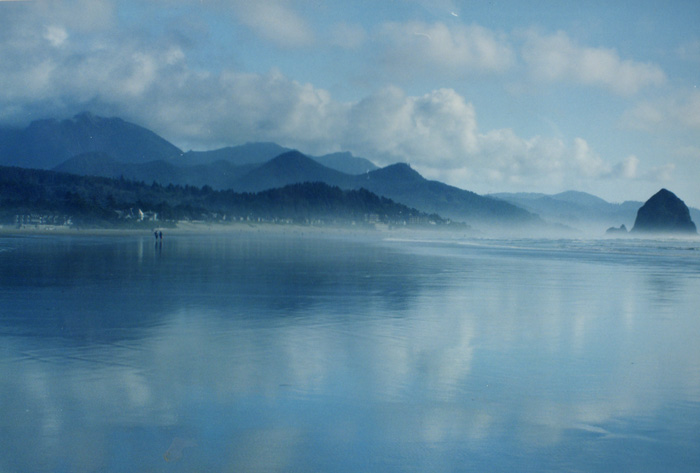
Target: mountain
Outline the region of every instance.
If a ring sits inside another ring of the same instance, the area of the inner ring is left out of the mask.
[[[70,158],[52,169],[53,171],[89,176],[118,177],[123,174],[125,178],[136,180],[134,173],[130,172],[130,164],[121,162],[103,152],[95,151],[80,154]]]
[[[516,225],[538,225],[542,223],[539,217],[507,202],[483,196],[436,181],[427,180],[407,164],[398,163],[354,178],[355,188],[363,187],[373,192],[429,213],[437,213],[444,217],[469,223]]]
[[[177,166],[168,161],[160,160],[143,163],[123,163],[104,153],[94,152],[81,154],[67,160],[54,168],[54,171],[87,176],[97,176],[113,178],[122,178],[149,183],[156,182],[162,184],[188,185],[200,187],[208,185],[215,189],[224,189],[230,186],[230,182],[250,171],[254,166],[249,165],[236,166],[226,161],[218,161],[206,164],[187,166]]]
[[[513,224],[536,224],[540,221],[537,216],[508,203],[483,196],[438,182],[427,180],[407,164],[395,164],[360,175],[351,175],[334,170],[322,165],[298,151],[290,151],[279,156],[232,182],[230,187],[237,192],[255,192],[297,183],[310,182],[320,182],[346,189],[363,189],[428,213],[434,213],[458,221],[464,221],[468,223]]]
[[[646,201],[638,211],[634,226],[631,231],[638,233],[674,233],[697,234],[697,230],[696,226],[691,219],[689,210],[685,203],[673,193],[666,189],[662,189]]]
[[[50,169],[74,156],[90,152],[101,152],[109,155],[118,161],[134,163],[143,163],[156,160],[164,160],[182,153],[180,149],[149,130],[118,118],[103,118],[85,112],[65,120],[46,119],[32,122],[29,126],[23,129],[4,129],[0,134],[0,164],[45,169]]]
[[[155,181],[162,185],[173,184],[201,186],[206,184],[216,189],[231,189],[237,192],[257,192],[305,182],[320,182],[345,189],[366,189],[376,194],[429,213],[434,213],[458,221],[471,223],[508,224],[538,224],[538,217],[511,204],[424,178],[407,164],[396,164],[359,175],[353,175],[334,170],[297,151],[288,151],[261,165],[235,166],[226,161],[183,167],[175,166],[169,162],[161,161],[140,164],[120,163],[106,154],[90,153],[77,156],[61,164],[54,170],[84,175],[120,177],[148,183]]]
[[[331,185],[337,185],[344,188],[352,187],[347,184],[352,180],[350,176],[322,165],[314,160],[297,151],[290,151],[280,155],[260,166],[255,168],[243,176],[231,182],[229,187],[238,192],[255,192],[305,182],[321,182]]]
[[[575,191],[569,191],[553,195],[525,193],[506,193],[490,194],[490,196],[509,202],[539,215],[546,221],[582,230],[587,229],[598,232],[612,226],[618,226],[622,224],[632,225],[637,210],[642,204],[638,202],[625,202],[621,204],[610,203],[596,196],[587,193]]]
[[[584,192],[571,190],[552,195],[553,198],[559,201],[566,202],[576,205],[580,205],[590,207],[601,206],[605,206],[609,203],[603,199],[594,195]]]
[[[351,152],[338,152],[311,158],[325,166],[347,174],[355,175],[362,174],[379,169],[376,165],[367,159],[353,156]]]
[[[250,142],[243,145],[228,147],[207,151],[189,151],[173,158],[175,164],[186,166],[198,164],[207,164],[217,161],[227,161],[238,166],[243,165],[262,164],[282,154],[293,150],[270,142]],[[329,168],[348,174],[360,174],[379,169],[376,165],[367,159],[353,156],[351,152],[338,152],[319,156],[308,156],[313,160]]]
[[[36,120],[24,129],[0,128],[0,165],[13,165],[30,168],[51,169],[76,156],[91,153],[101,153],[109,156],[118,162],[142,164],[151,161],[164,161],[182,167],[202,166],[224,161],[236,166],[260,165],[292,149],[270,142],[253,142],[207,151],[190,151],[184,152],[174,145],[151,131],[117,117],[106,118],[83,112],[70,119],[61,120],[53,119]],[[311,158],[330,168],[350,174],[358,174],[377,169],[376,165],[366,159],[357,157],[348,152],[338,152]],[[150,176],[143,176],[148,181]]]
[[[234,165],[262,164],[281,154],[292,150],[270,142],[258,142],[206,151],[188,151],[173,158],[173,163],[181,166],[185,166],[209,164],[218,161],[226,161]]]

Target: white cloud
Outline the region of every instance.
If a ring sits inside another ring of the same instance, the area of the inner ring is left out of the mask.
[[[548,188],[604,179],[637,179],[639,163],[636,157],[629,157],[616,164],[607,163],[583,138],[576,138],[570,144],[559,138],[540,137],[522,138],[509,128],[480,132],[474,107],[452,89],[441,89],[419,97],[406,96],[400,89],[390,88],[379,92],[351,106],[347,130],[342,142],[344,147],[358,154],[370,157],[382,165],[398,161],[408,161],[427,176],[468,188],[476,184],[490,184],[496,187],[506,184],[530,183]]]
[[[624,113],[621,119],[622,125],[627,128],[646,131],[665,130],[669,128],[676,128],[696,131],[700,130],[700,90],[694,88],[679,92],[674,95],[660,99],[644,101]]]
[[[574,169],[578,170],[584,177],[593,178],[599,178],[610,174],[612,169],[602,160],[600,156],[593,151],[585,140],[581,138],[575,138],[573,145],[573,149],[572,162]]]
[[[658,86],[665,82],[666,76],[659,66],[651,63],[643,63],[627,59],[621,59],[615,49],[583,47],[576,44],[562,30],[552,35],[546,36],[530,30],[525,36],[525,42],[522,49],[522,56],[534,78],[548,82],[570,82],[590,86],[602,87],[621,95],[632,95],[649,86]]]
[[[56,26],[50,26],[45,29],[44,37],[51,45],[55,47],[59,47],[64,44],[68,37],[68,33],[64,28]]]
[[[305,20],[298,14],[283,0],[232,0],[231,4],[238,18],[249,27],[262,37],[273,42],[279,46],[286,47],[296,47],[305,46],[313,42],[313,32]]]
[[[418,164],[425,161],[453,168],[458,166],[463,154],[474,150],[476,146],[476,118],[473,106],[451,89],[440,89],[420,97],[408,97],[398,88],[392,87],[383,90],[353,105],[349,113],[348,127],[343,136],[343,143],[345,147],[358,149],[357,152],[375,156],[382,162],[387,164],[398,161],[408,161]]]
[[[615,173],[626,179],[633,179],[637,178],[638,174],[639,160],[636,156],[631,155],[624,160],[615,167]]]
[[[414,21],[405,23],[385,23],[379,36],[385,41],[385,58],[391,64],[399,65],[403,70],[420,69],[431,71],[435,68],[460,76],[488,72],[501,72],[509,68],[514,63],[514,54],[505,36],[477,25],[468,26],[461,24],[448,25],[442,22],[428,23]]]

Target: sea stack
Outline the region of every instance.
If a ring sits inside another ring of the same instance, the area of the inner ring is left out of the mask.
[[[615,234],[627,234],[628,232],[627,228],[623,223],[619,228],[617,227],[611,227],[607,229],[606,234],[610,235]]]
[[[697,234],[697,229],[690,217],[689,209],[684,202],[671,192],[665,189],[662,189],[649,199],[638,211],[634,226],[631,232],[638,233],[670,233]]]

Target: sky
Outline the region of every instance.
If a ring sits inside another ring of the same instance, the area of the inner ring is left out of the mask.
[[[700,3],[695,0],[578,1],[458,0],[41,0],[0,1],[0,126],[24,126],[40,118],[68,118],[82,111],[120,117],[151,129],[184,150],[205,150],[257,141],[270,141],[314,155],[346,150],[382,166],[405,161],[426,177],[479,193],[585,191],[613,202],[647,199],[661,188],[669,189],[690,205],[700,208]]]

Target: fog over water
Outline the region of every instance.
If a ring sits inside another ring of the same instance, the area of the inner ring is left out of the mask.
[[[0,471],[586,471],[696,471],[700,466],[700,318],[700,242],[696,240],[492,240],[388,238],[249,233],[211,236],[167,235],[161,246],[144,237],[0,237],[0,419]]]

